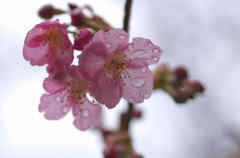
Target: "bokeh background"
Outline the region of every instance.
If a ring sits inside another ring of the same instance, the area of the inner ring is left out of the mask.
[[[192,78],[201,80],[207,89],[204,95],[181,106],[175,104],[169,96],[163,92],[155,92],[150,99],[141,104],[137,105],[144,110],[144,118],[134,122],[131,131],[134,138],[134,143],[136,150],[147,158],[156,158],[160,157],[169,158],[236,158],[236,154],[240,151],[240,97],[239,93],[240,83],[240,64],[239,59],[240,43],[240,2],[236,0],[221,1],[217,0],[170,0],[166,1],[160,0],[134,0],[130,32],[132,37],[139,36],[151,39],[165,51],[159,63],[168,62],[173,66],[186,64]],[[28,30],[41,21],[37,16],[36,12],[42,4],[51,3],[62,8],[66,8],[67,0],[8,0],[0,2],[0,135],[0,158],[50,158],[54,157],[63,158],[101,158],[103,147],[100,136],[94,131],[81,132],[73,127],[70,115],[60,121],[46,121],[38,111],[39,98],[43,92],[42,81],[47,75],[43,67],[33,67],[22,58],[22,49],[25,36]],[[89,4],[101,15],[115,27],[122,27],[124,0],[91,0],[79,1],[71,1],[78,4]],[[108,127],[117,127],[118,113],[125,109],[124,100],[114,110],[106,110],[106,121]],[[69,17],[60,17],[67,21]]]

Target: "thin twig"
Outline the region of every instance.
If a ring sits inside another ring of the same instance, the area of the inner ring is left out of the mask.
[[[132,4],[133,0],[126,0],[124,11],[125,9],[125,12],[123,24],[123,29],[127,32],[129,32],[130,19],[131,13]]]
[[[132,103],[128,103],[128,107],[127,111],[121,114],[120,122],[120,126],[119,129],[123,131],[124,130],[128,131],[130,126],[130,122],[131,122],[133,116],[132,116],[134,108],[134,105]],[[131,13],[132,4],[133,0],[126,0],[125,5],[125,9],[124,7],[125,13],[123,23],[123,29],[127,32],[129,32],[130,19]]]
[[[132,116],[134,108],[134,105],[132,103],[128,103],[128,107],[127,111],[126,111],[121,114],[120,123],[120,130],[123,131],[128,131],[130,126],[130,122],[131,122],[133,116]]]

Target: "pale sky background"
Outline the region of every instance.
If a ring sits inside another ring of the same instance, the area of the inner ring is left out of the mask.
[[[239,56],[240,27],[239,10],[240,2],[236,0],[170,0],[166,1],[160,0],[135,0],[130,32],[132,37],[138,36],[151,39],[163,49],[164,53],[159,63],[168,62],[174,66],[184,63],[188,68],[192,78],[201,80],[207,87],[206,93],[201,97],[189,102],[184,106],[177,106],[168,95],[162,92],[155,92],[151,98],[138,106],[144,110],[144,118],[134,123],[131,131],[134,138],[134,143],[136,150],[147,158],[156,158],[160,157],[169,158],[232,158],[239,147],[240,141],[240,98],[239,93],[240,67]],[[59,7],[66,8],[67,0],[8,0],[1,1],[0,10],[0,90],[0,158],[76,158],[80,157],[89,158],[101,158],[103,148],[99,135],[93,131],[81,132],[73,127],[71,114],[59,121],[46,121],[38,111],[39,96],[44,92],[41,85],[43,80],[47,75],[43,67],[33,67],[23,59],[22,54],[23,41],[28,30],[41,21],[36,14],[39,7],[47,3],[52,3]],[[80,4],[91,4],[96,11],[116,27],[121,27],[123,11],[124,0],[79,0]],[[117,114],[124,109],[124,105],[120,104],[113,110],[106,110],[107,124],[110,127],[117,127]],[[62,17],[65,21],[70,19]]]

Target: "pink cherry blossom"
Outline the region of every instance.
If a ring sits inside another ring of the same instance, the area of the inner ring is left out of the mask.
[[[66,27],[58,22],[58,20],[54,21],[48,21],[37,24],[34,28],[29,31],[26,37],[24,42],[23,55],[25,59],[29,61],[33,65],[38,65],[40,66],[45,64],[54,65],[69,65],[72,63],[73,59],[73,50],[71,42],[68,37]]]
[[[153,78],[152,73],[148,67],[149,65],[157,63],[159,59],[162,52],[160,48],[152,43],[150,40],[142,38],[134,38],[132,42],[128,44],[129,36],[127,33],[122,30],[118,29],[112,29],[106,32],[101,30],[97,32],[89,43],[89,44],[85,46],[83,52],[79,57],[79,66],[83,69],[83,73],[87,79],[93,81],[94,85],[91,90],[92,94],[96,99],[99,102],[106,105],[108,108],[112,108],[117,105],[121,98],[122,97],[134,104],[143,102],[143,101],[151,96],[153,85]]]
[[[79,50],[83,50],[84,46],[89,42],[92,37],[91,32],[87,29],[79,29],[81,30],[77,30],[76,33],[75,37],[74,38],[74,49]]]
[[[40,100],[39,111],[44,113],[45,118],[49,120],[57,120],[62,118],[72,109],[73,114],[74,118],[74,125],[81,130],[85,130],[91,127],[99,126],[101,119],[101,106],[88,100],[86,94],[88,90],[91,85],[91,83],[84,78],[81,73],[80,69],[76,66],[72,66],[70,67],[66,67],[54,73],[50,73],[49,77],[45,79],[43,86],[48,93],[43,95]]]

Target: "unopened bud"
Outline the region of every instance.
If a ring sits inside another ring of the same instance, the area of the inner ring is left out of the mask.
[[[206,90],[205,89],[203,85],[198,81],[192,81],[192,85],[191,83],[193,89],[197,92],[202,93]]]
[[[83,50],[84,46],[89,43],[89,42],[92,37],[92,33],[87,29],[79,29],[81,30],[77,30],[74,38],[74,49],[79,50]]]
[[[154,89],[163,89],[167,86],[172,82],[174,78],[171,71],[170,70],[169,65],[167,64],[163,64],[159,66],[154,73]]]
[[[53,17],[54,13],[54,7],[52,5],[48,4],[46,5],[45,5],[39,9],[38,15],[42,18],[45,19],[49,19]]]
[[[174,73],[176,77],[178,80],[182,80],[187,79],[188,75],[186,68],[182,67],[184,66],[181,66],[177,67],[174,71]]]
[[[43,6],[39,9],[38,14],[39,16],[44,19],[51,19],[54,15],[61,14],[65,13],[65,11],[55,8],[50,4],[48,4]]]
[[[83,24],[85,17],[85,15],[83,13],[81,8],[78,8],[74,9],[71,13],[71,24],[75,26],[81,26]]]
[[[142,116],[142,111],[137,109],[134,109],[132,113],[133,117],[136,118],[141,118]]]

